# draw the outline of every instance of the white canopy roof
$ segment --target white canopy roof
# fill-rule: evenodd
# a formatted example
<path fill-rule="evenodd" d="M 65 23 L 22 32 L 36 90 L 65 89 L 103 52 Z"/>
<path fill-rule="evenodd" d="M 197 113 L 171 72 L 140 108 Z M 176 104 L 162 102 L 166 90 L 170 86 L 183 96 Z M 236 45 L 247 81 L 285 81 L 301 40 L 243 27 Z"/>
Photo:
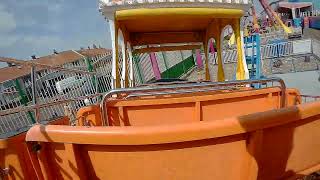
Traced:
<path fill-rule="evenodd" d="M 218 8 L 237 9 L 241 9 L 245 11 L 248 11 L 252 4 L 252 0 L 99 0 L 99 11 L 108 19 L 114 19 L 114 15 L 115 11 L 123 10 L 127 9 L 150 8 L 177 8 L 182 7 L 186 8 L 190 7 L 190 8 L 194 7 L 209 8 Z"/>

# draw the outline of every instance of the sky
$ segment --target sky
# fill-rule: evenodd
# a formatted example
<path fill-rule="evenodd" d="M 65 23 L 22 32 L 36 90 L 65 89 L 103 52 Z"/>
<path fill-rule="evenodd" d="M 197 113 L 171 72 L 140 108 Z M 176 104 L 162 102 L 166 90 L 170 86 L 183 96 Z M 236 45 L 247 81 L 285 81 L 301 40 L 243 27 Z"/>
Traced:
<path fill-rule="evenodd" d="M 111 48 L 110 35 L 108 24 L 102 15 L 98 11 L 98 0 L 0 0 L 0 56 L 9 57 L 26 60 L 31 59 L 30 55 L 42 56 L 52 54 L 54 48 L 58 51 L 73 49 L 76 50 L 85 47 L 91 46 L 94 44 L 107 48 Z M 262 10 L 259 5 L 256 10 Z"/>
<path fill-rule="evenodd" d="M 108 23 L 98 11 L 98 0 L 0 0 L 0 56 L 22 59 L 30 59 L 30 55 L 43 56 L 53 53 L 53 49 L 60 51 L 72 49 L 76 50 L 85 47 L 92 46 L 93 44 L 100 45 L 107 48 L 111 48 Z"/>

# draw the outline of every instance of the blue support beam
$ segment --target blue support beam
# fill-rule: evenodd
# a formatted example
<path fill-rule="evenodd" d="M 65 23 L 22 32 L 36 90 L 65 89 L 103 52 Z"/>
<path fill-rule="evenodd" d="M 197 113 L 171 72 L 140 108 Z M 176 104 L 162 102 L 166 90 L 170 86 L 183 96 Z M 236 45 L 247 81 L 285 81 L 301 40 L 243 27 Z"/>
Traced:
<path fill-rule="evenodd" d="M 246 36 L 244 40 L 245 44 L 245 54 L 248 67 L 250 74 L 249 72 L 250 79 L 259 79 L 263 77 L 262 72 L 261 55 L 261 51 L 260 47 L 261 43 L 261 39 L 259 34 L 254 34 L 251 36 L 247 37 Z M 255 85 L 256 88 L 260 88 L 260 85 Z"/>

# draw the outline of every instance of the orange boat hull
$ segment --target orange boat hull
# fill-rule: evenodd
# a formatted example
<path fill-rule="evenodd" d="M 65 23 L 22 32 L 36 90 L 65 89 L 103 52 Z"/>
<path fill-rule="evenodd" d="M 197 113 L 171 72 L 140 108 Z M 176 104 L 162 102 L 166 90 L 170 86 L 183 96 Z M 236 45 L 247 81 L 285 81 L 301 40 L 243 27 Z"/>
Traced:
<path fill-rule="evenodd" d="M 54 125 L 36 125 L 27 132 L 26 143 L 21 139 L 20 143 L 24 144 L 23 148 L 10 146 L 8 153 L 3 155 L 6 165 L 11 164 L 17 172 L 15 176 L 5 176 L 9 179 L 55 179 L 109 179 L 116 180 L 139 179 L 178 179 L 183 180 L 210 179 L 289 179 L 312 173 L 320 169 L 320 144 L 317 140 L 320 136 L 320 102 L 301 104 L 298 91 L 291 89 L 286 90 L 287 99 L 285 108 L 280 108 L 280 88 L 268 88 L 236 92 L 208 93 L 145 97 L 128 100 L 108 100 L 106 113 L 110 127 L 100 125 L 106 123 L 101 120 L 102 115 L 97 106 L 87 107 L 78 112 L 78 116 L 82 121 L 76 126 Z M 11 148 L 16 149 L 17 158 L 7 158 Z M 23 160 L 18 160 L 20 165 L 15 163 L 24 151 L 28 156 Z"/>

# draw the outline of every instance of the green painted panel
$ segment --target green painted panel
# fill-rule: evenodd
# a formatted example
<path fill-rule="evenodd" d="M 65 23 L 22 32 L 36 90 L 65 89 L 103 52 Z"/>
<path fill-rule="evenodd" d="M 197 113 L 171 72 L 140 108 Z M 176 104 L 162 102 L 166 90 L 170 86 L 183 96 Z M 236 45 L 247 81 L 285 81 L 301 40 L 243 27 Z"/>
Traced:
<path fill-rule="evenodd" d="M 164 72 L 161 75 L 162 78 L 177 78 L 181 77 L 181 76 L 189 71 L 191 71 L 189 70 L 195 66 L 195 64 L 194 59 L 192 55 L 191 56 L 187 58 L 181 62 L 175 65 Z"/>

